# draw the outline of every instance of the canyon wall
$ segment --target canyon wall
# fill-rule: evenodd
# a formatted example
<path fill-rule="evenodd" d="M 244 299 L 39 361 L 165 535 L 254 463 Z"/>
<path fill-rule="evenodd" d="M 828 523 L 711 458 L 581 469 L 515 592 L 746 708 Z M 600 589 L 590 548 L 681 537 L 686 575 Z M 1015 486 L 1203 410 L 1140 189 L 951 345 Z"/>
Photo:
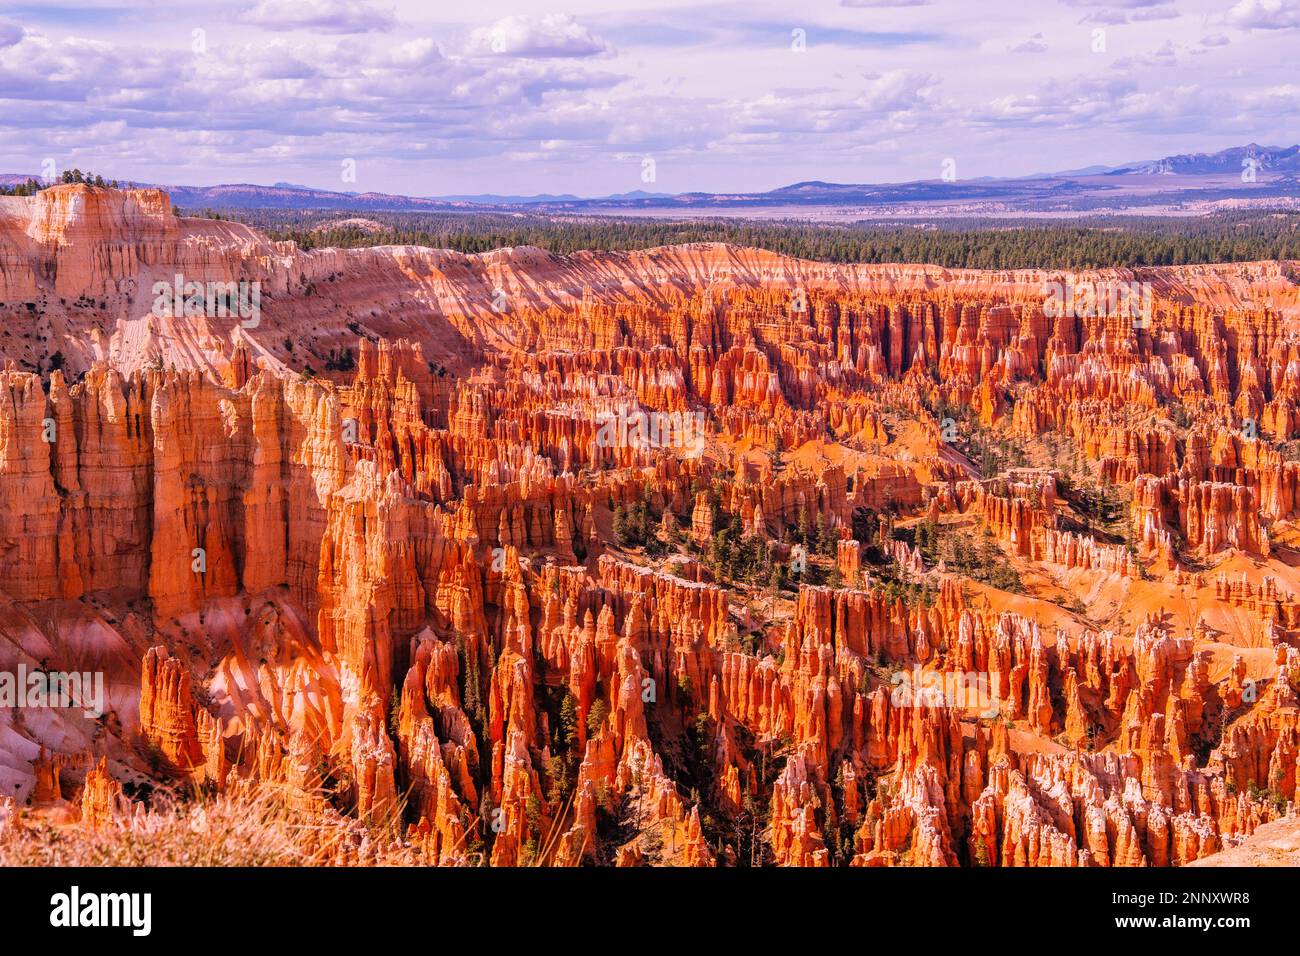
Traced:
<path fill-rule="evenodd" d="M 1181 865 L 1224 850 L 1289 809 L 1295 798 L 1300 647 L 1294 524 L 1300 480 L 1300 298 L 1285 262 L 1088 273 L 1089 282 L 1148 282 L 1153 314 L 1049 316 L 1042 295 L 1049 273 L 820 264 L 714 244 L 562 257 L 524 248 L 473 256 L 407 247 L 302 252 L 236 223 L 175 217 L 164 193 L 67 186 L 0 203 L 0 603 L 7 627 L 0 668 L 101 671 L 106 712 L 9 710 L 0 779 L 36 812 L 98 827 L 145 799 L 142 782 L 180 789 L 274 784 L 295 806 L 340 812 L 444 865 Z M 158 297 L 189 283 L 257 283 L 259 307 L 248 315 L 164 314 Z"/>

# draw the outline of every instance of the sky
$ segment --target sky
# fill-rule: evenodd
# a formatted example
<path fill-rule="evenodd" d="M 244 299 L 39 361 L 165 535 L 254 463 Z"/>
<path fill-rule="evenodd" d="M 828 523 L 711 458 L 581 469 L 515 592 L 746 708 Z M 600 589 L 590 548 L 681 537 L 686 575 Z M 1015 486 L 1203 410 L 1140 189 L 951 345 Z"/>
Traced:
<path fill-rule="evenodd" d="M 417 195 L 757 191 L 801 181 L 896 182 L 938 178 L 1018 175 L 1211 151 L 1251 142 L 1284 147 L 1300 140 L 1300 0 L 747 0 L 737 3 L 616 0 L 265 0 L 80 0 L 31 3 L 0 0 L 0 172 L 29 173 L 78 167 L 112 178 L 180 185 L 287 182 L 328 189 Z"/>

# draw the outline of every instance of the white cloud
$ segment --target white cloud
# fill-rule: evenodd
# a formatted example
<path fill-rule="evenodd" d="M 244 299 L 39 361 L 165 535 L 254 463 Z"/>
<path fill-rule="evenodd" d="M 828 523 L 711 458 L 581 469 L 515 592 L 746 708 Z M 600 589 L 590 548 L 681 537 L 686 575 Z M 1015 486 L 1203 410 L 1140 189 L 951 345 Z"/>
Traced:
<path fill-rule="evenodd" d="M 963 175 L 1010 174 L 1271 141 L 1300 118 L 1285 31 L 1233 28 L 1259 21 L 1260 2 L 1236 23 L 1191 14 L 1166 23 L 1140 23 L 1139 18 L 1177 15 L 1168 0 L 1094 0 L 1045 6 L 1030 20 L 1011 4 L 900 4 L 902 0 L 851 0 L 871 7 L 810 6 L 793 20 L 783 0 L 758 0 L 706 10 L 685 0 L 664 0 L 651 24 L 644 15 L 599 10 L 602 0 L 575 0 L 576 16 L 528 14 L 530 0 L 493 0 L 492 12 L 394 0 L 400 20 L 388 34 L 374 31 L 388 22 L 321 0 L 306 4 L 243 1 L 268 19 L 207 26 L 207 55 L 189 49 L 190 15 L 162 12 L 145 38 L 131 18 L 77 23 L 32 12 L 0 19 L 0 153 L 14 169 L 36 170 L 43 156 L 115 177 L 179 183 L 296 181 L 338 189 L 340 157 L 359 159 L 359 188 L 424 194 L 485 191 L 597 193 L 639 188 L 640 157 L 657 158 L 660 191 L 753 189 L 806 179 L 876 182 L 931 175 L 931 154 L 961 156 Z M 1090 31 L 1078 19 L 1096 14 L 1133 25 L 1111 31 L 1106 55 L 1089 54 Z M 795 56 L 788 44 L 793 25 L 808 29 L 809 51 Z M 159 12 L 149 0 L 112 0 L 123 9 Z M 1202 0 L 1226 10 L 1236 0 Z"/>
<path fill-rule="evenodd" d="M 22 40 L 25 34 L 24 28 L 19 24 L 9 20 L 0 19 L 0 48 L 13 46 Z"/>
<path fill-rule="evenodd" d="M 1108 2 L 1104 8 L 1095 10 L 1083 17 L 1082 22 L 1113 25 L 1175 19 L 1179 17 L 1179 11 L 1171 4 L 1149 5 L 1128 9 L 1116 9 Z"/>
<path fill-rule="evenodd" d="M 1266 30 L 1294 28 L 1300 25 L 1300 5 L 1290 0 L 1240 0 L 1228 11 L 1227 21 L 1234 26 L 1245 29 L 1262 29 Z"/>
<path fill-rule="evenodd" d="M 396 25 L 393 10 L 380 8 L 358 0 L 262 0 L 245 13 L 245 21 L 273 30 L 302 30 L 343 34 L 389 31 Z"/>
<path fill-rule="evenodd" d="M 1164 5 L 1168 0 L 1063 0 L 1067 6 L 1080 7 L 1108 7 L 1134 10 L 1155 7 Z"/>
<path fill-rule="evenodd" d="M 1177 19 L 1180 15 L 1176 7 L 1172 5 L 1150 7 L 1132 11 L 1129 15 L 1129 22 L 1135 22 Z"/>
<path fill-rule="evenodd" d="M 611 52 L 610 45 L 595 35 L 571 16 L 564 14 L 553 14 L 540 17 L 511 15 L 499 20 L 489 27 L 473 30 L 470 41 L 470 51 L 479 54 L 497 54 L 507 56 L 529 58 L 554 58 L 587 57 Z"/>
<path fill-rule="evenodd" d="M 1010 51 L 1018 53 L 1042 53 L 1047 52 L 1048 46 L 1043 37 L 1043 33 L 1039 32 L 1034 34 L 1028 39 L 1012 47 Z"/>
<path fill-rule="evenodd" d="M 1112 68 L 1120 70 L 1129 70 L 1139 67 L 1152 67 L 1173 66 L 1177 65 L 1177 57 L 1179 50 L 1171 40 L 1167 40 L 1159 48 L 1147 54 L 1120 58 L 1114 61 Z"/>

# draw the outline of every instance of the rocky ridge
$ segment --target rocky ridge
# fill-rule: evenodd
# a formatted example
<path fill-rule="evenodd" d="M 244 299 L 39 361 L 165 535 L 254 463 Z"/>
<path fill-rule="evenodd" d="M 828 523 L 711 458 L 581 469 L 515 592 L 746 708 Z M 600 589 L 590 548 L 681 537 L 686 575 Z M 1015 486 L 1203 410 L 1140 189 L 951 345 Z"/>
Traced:
<path fill-rule="evenodd" d="M 177 218 L 162 193 L 69 186 L 0 201 L 0 533 L 2 669 L 102 671 L 106 712 L 6 710 L 0 789 L 29 813 L 84 827 L 131 815 L 154 787 L 226 789 L 271 780 L 300 808 L 348 814 L 380 840 L 407 841 L 430 862 L 451 865 L 1182 865 L 1219 852 L 1294 809 L 1300 677 L 1295 524 L 1300 463 L 1300 291 L 1286 262 L 1085 274 L 1074 281 L 1149 283 L 1152 315 L 1049 316 L 1041 273 L 825 265 L 717 245 L 560 257 L 525 248 L 472 256 L 415 248 L 300 251 L 235 223 Z M 260 283 L 258 316 L 157 315 L 154 288 L 183 282 Z"/>

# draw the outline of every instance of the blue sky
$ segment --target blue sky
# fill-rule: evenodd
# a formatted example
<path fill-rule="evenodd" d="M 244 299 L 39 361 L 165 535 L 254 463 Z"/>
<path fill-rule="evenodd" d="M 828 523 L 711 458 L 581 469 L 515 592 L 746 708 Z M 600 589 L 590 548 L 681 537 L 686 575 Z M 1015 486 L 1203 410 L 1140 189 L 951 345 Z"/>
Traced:
<path fill-rule="evenodd" d="M 877 183 L 935 178 L 950 158 L 959 177 L 1024 174 L 1245 144 L 1288 145 L 1300 140 L 1300 0 L 824 0 L 724 3 L 617 0 L 476 0 L 472 3 L 420 0 L 83 0 L 58 5 L 0 5 L 0 172 L 38 172 L 47 160 L 116 177 L 179 184 L 286 181 L 325 188 L 435 195 L 487 192 L 603 194 L 638 189 L 668 192 L 760 190 L 806 179 Z"/>

